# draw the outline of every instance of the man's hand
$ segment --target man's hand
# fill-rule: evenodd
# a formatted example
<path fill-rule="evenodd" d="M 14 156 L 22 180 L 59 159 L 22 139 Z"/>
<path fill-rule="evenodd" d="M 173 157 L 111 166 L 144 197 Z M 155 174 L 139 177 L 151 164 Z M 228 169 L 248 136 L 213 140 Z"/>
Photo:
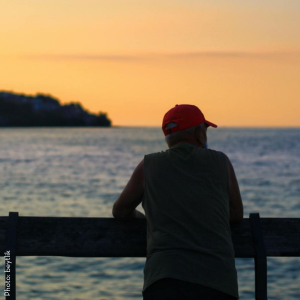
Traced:
<path fill-rule="evenodd" d="M 143 196 L 144 192 L 144 160 L 142 160 L 136 168 L 133 173 L 127 185 L 124 189 L 120 196 L 114 204 L 112 211 L 113 216 L 118 219 L 128 220 L 134 218 L 145 218 L 144 214 L 135 209 L 142 201 Z"/>
<path fill-rule="evenodd" d="M 135 218 L 146 218 L 144 214 L 141 212 L 135 209 L 131 214 L 125 217 L 114 217 L 122 220 L 129 220 Z"/>

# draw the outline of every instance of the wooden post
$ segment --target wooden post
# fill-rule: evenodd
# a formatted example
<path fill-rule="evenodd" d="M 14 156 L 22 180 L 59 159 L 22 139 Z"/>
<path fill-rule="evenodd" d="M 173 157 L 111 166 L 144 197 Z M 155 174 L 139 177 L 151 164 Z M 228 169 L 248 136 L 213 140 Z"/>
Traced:
<path fill-rule="evenodd" d="M 6 300 L 16 300 L 16 250 L 17 234 L 17 230 L 18 212 L 10 212 L 9 217 L 7 233 L 6 244 L 6 252 L 4 253 L 5 259 L 5 284 L 4 295 L 6 296 Z"/>
<path fill-rule="evenodd" d="M 254 261 L 255 259 L 255 300 L 267 300 L 267 264 L 266 253 L 263 236 L 259 213 L 250 213 L 249 217 L 251 225 L 253 236 L 255 252 Z"/>

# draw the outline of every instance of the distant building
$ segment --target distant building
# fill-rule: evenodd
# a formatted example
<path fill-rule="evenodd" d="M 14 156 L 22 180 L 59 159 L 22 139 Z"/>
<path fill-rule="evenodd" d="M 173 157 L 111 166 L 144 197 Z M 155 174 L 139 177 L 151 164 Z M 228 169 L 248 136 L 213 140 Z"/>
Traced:
<path fill-rule="evenodd" d="M 59 104 L 58 100 L 46 96 L 40 95 L 39 95 L 34 98 L 33 99 L 33 109 L 35 112 L 42 111 L 54 111 L 60 108 L 60 104 Z"/>
<path fill-rule="evenodd" d="M 22 95 L 19 95 L 13 94 L 9 92 L 0 92 L 0 97 L 6 101 L 9 101 L 13 103 L 26 103 L 26 97 Z"/>

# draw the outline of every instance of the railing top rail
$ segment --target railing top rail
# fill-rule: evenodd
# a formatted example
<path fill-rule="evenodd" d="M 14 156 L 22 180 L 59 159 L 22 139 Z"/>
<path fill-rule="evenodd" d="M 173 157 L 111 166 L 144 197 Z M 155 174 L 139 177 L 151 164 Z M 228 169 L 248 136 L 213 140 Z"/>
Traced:
<path fill-rule="evenodd" d="M 18 216 L 16 256 L 60 256 L 83 257 L 146 257 L 146 219 L 135 219 L 127 221 L 123 221 L 112 218 L 57 217 L 40 217 Z M 300 256 L 300 218 L 260 218 L 266 252 L 266 256 Z M 242 222 L 231 224 L 232 239 L 235 251 L 235 256 L 239 258 L 244 257 L 255 257 L 255 252 L 253 241 L 253 236 L 251 230 L 251 225 L 247 217 Z M 0 217 L 0 251 L 5 252 L 6 238 L 8 226 L 8 216 Z"/>

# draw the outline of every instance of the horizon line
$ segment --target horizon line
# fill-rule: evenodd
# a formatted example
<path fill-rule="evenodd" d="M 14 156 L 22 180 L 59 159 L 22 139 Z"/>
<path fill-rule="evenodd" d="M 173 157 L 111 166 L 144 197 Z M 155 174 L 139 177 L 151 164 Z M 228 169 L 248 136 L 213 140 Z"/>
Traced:
<path fill-rule="evenodd" d="M 291 125 L 292 126 L 286 125 L 288 126 L 274 125 L 263 125 L 259 126 L 251 125 L 225 125 L 223 126 L 218 126 L 217 130 L 218 129 L 227 128 L 300 128 L 300 125 L 295 125 L 297 126 Z M 161 126 L 155 125 L 112 125 L 111 127 L 121 128 L 121 127 L 140 128 L 146 128 L 144 127 L 151 128 L 160 128 L 161 130 Z"/>

